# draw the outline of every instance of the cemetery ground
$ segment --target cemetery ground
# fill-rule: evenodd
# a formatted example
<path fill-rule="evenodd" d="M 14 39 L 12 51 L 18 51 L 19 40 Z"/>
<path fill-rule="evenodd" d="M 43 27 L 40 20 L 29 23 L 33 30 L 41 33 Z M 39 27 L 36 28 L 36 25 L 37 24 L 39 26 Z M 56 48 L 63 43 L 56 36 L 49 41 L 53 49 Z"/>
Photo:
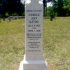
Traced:
<path fill-rule="evenodd" d="M 49 70 L 70 70 L 70 17 L 58 17 L 53 21 L 49 21 L 49 19 L 44 19 L 44 23 L 43 28 L 44 26 L 44 34 L 43 32 L 44 40 L 43 38 L 44 45 L 43 43 L 44 53 L 45 59 L 46 59 L 49 65 Z M 2 19 L 0 22 L 0 70 L 18 70 L 20 62 L 23 58 L 24 51 L 25 41 L 24 42 L 25 38 L 24 34 L 25 32 L 25 23 L 23 19 L 18 19 L 16 20 L 11 20 L 10 22 L 7 20 L 3 21 Z"/>

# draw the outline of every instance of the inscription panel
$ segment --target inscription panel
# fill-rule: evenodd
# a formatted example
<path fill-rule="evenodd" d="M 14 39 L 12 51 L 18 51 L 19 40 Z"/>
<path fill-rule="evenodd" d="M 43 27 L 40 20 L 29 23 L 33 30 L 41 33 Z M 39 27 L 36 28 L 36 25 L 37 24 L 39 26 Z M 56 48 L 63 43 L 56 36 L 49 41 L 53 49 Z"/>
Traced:
<path fill-rule="evenodd" d="M 33 4 L 32 6 L 32 3 L 26 5 L 25 13 L 26 15 L 25 19 L 26 21 L 26 30 L 25 28 L 26 32 L 25 30 L 26 34 L 26 52 L 27 56 L 29 54 L 33 55 L 31 54 L 35 55 L 33 54 L 39 54 L 39 55 L 43 53 L 42 50 L 42 42 L 43 34 L 42 36 L 43 24 L 43 5 L 42 5 L 38 3 L 36 3 L 36 6 L 33 1 L 34 6 Z"/>

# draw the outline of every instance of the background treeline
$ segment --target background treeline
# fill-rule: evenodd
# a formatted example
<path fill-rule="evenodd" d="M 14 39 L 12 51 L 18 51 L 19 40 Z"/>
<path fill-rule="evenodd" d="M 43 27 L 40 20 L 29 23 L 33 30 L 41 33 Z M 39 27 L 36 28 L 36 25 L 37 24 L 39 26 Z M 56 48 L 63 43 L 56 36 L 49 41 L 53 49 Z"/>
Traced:
<path fill-rule="evenodd" d="M 54 16 L 70 16 L 70 0 L 43 0 L 44 6 L 44 15 L 47 16 L 53 15 Z M 24 5 L 19 1 L 21 0 L 0 0 L 0 17 L 4 17 L 13 16 L 24 16 L 25 14 L 24 15 L 25 10 L 24 6 L 26 5 Z M 47 8 L 47 2 L 50 2 L 51 1 L 53 6 Z"/>
<path fill-rule="evenodd" d="M 53 7 L 52 5 L 52 7 L 48 7 L 47 10 L 47 15 L 62 16 L 70 16 L 70 0 L 52 0 Z"/>
<path fill-rule="evenodd" d="M 19 15 L 17 16 L 21 15 L 20 16 L 24 15 L 24 5 L 21 5 L 23 4 L 19 1 L 21 0 L 0 0 L 0 15 L 1 17 L 14 16 Z"/>

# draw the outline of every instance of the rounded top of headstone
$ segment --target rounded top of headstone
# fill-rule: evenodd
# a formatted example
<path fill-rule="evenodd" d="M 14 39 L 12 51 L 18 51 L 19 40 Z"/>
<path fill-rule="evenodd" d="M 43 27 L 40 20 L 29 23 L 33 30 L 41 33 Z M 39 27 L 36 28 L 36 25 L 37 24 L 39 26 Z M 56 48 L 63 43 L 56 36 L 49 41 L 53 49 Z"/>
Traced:
<path fill-rule="evenodd" d="M 31 2 L 37 2 L 37 3 L 41 0 L 31 0 Z"/>
<path fill-rule="evenodd" d="M 43 4 L 43 0 L 25 0 L 25 3 L 28 4 L 30 3 L 35 4 Z"/>
<path fill-rule="evenodd" d="M 42 0 L 31 0 L 32 3 L 42 3 L 44 1 Z"/>

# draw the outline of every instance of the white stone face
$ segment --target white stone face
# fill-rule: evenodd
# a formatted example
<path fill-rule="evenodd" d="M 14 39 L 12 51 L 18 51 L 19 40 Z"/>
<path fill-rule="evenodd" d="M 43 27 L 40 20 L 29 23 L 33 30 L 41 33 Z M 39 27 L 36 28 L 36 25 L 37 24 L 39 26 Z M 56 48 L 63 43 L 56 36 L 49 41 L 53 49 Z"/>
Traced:
<path fill-rule="evenodd" d="M 43 48 L 42 44 L 43 32 L 43 4 L 42 6 L 41 2 L 38 1 L 40 0 L 31 0 L 31 3 L 28 4 L 27 2 L 25 9 L 25 13 L 26 17 L 25 15 L 26 25 L 26 30 L 25 28 L 26 32 L 25 30 L 26 34 L 25 32 L 26 36 L 25 34 L 26 38 L 26 47 L 25 45 L 26 51 L 26 60 L 42 60 L 43 58 L 43 52 L 42 48 L 43 50 L 42 46 Z"/>
<path fill-rule="evenodd" d="M 28 2 L 26 0 L 25 4 L 26 2 L 25 9 L 25 55 L 23 60 L 20 64 L 19 70 L 48 70 L 47 65 L 48 64 L 44 61 L 43 52 L 43 5 L 41 0 L 32 0 Z"/>

